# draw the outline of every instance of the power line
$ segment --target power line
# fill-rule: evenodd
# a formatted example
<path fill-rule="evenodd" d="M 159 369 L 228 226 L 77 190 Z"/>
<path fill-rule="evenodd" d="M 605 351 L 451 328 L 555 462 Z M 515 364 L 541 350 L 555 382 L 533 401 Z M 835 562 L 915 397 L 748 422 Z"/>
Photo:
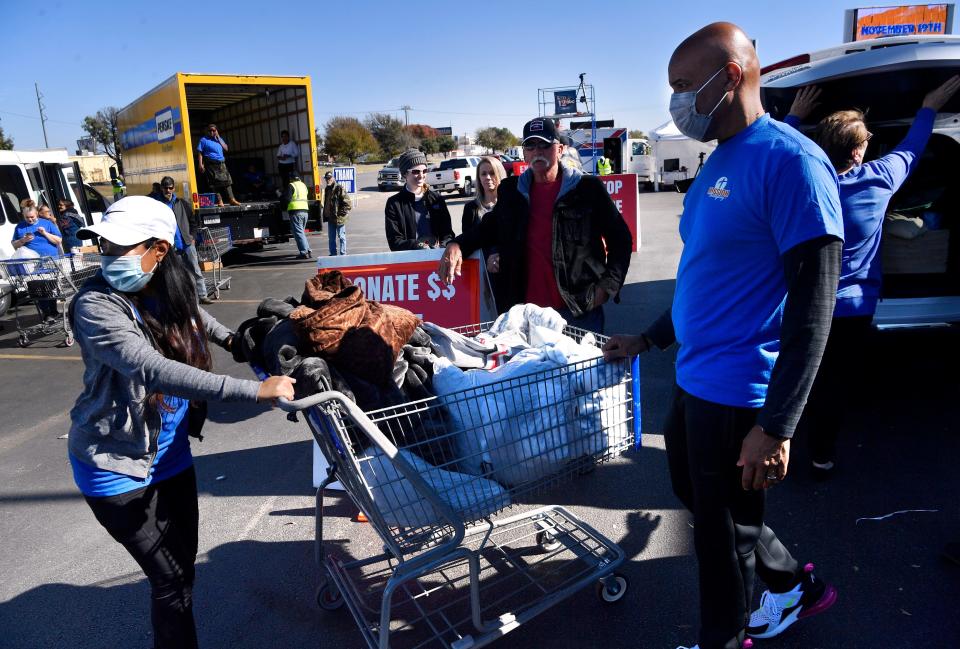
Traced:
<path fill-rule="evenodd" d="M 38 120 L 41 119 L 34 115 L 29 115 L 8 111 L 0 110 L 0 114 L 10 115 L 27 119 Z M 71 122 L 49 118 L 46 118 L 46 122 L 68 125 L 75 126 L 79 126 L 78 122 Z"/>

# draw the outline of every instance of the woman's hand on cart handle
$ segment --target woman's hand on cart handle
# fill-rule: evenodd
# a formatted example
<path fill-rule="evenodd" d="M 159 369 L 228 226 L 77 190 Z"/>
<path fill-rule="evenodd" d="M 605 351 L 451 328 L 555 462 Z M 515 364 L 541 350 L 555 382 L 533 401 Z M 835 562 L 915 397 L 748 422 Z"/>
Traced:
<path fill-rule="evenodd" d="M 439 267 L 437 272 L 443 282 L 448 284 L 452 284 L 456 277 L 461 275 L 462 263 L 462 253 L 458 244 L 452 242 L 446 245 L 445 251 L 440 261 Z"/>
<path fill-rule="evenodd" d="M 608 361 L 623 358 L 629 358 L 649 350 L 649 346 L 646 338 L 642 335 L 633 335 L 617 334 L 610 337 L 602 347 L 604 359 Z"/>
<path fill-rule="evenodd" d="M 281 398 L 289 400 L 293 400 L 295 396 L 293 386 L 297 380 L 287 376 L 271 376 L 261 382 L 257 397 L 257 402 L 264 402 L 269 401 L 276 406 L 276 400 Z"/>

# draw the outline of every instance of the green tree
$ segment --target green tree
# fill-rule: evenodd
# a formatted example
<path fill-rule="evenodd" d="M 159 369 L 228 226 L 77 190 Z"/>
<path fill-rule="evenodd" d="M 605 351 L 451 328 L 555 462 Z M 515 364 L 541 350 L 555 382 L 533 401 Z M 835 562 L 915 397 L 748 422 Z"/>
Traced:
<path fill-rule="evenodd" d="M 486 148 L 493 150 L 493 152 L 501 151 L 517 144 L 518 138 L 510 132 L 508 128 L 492 127 L 487 127 L 477 131 L 476 135 L 478 143 Z"/>
<path fill-rule="evenodd" d="M 442 153 L 446 156 L 450 152 L 456 150 L 456 143 L 452 137 L 447 135 L 442 135 L 436 138 L 436 142 L 437 152 Z"/>
<path fill-rule="evenodd" d="M 379 145 L 381 150 L 387 158 L 392 158 L 408 148 L 416 148 L 420 142 L 418 138 L 405 128 L 403 121 L 383 113 L 372 113 L 366 118 L 365 125 Z"/>
<path fill-rule="evenodd" d="M 6 136 L 3 130 L 2 126 L 0 126 L 0 150 L 13 150 L 14 146 L 14 142 L 12 138 Z"/>
<path fill-rule="evenodd" d="M 358 157 L 376 152 L 378 148 L 378 144 L 369 130 L 357 118 L 337 116 L 330 119 L 325 126 L 324 149 L 327 154 L 335 158 L 347 158 L 352 165 Z"/>
<path fill-rule="evenodd" d="M 439 152 L 438 146 L 437 137 L 429 137 L 427 138 L 421 139 L 420 145 L 420 149 L 427 155 L 433 154 Z"/>
<path fill-rule="evenodd" d="M 628 138 L 633 139 L 647 139 L 647 135 L 641 130 L 636 129 L 628 131 Z"/>
<path fill-rule="evenodd" d="M 94 116 L 88 116 L 83 119 L 82 127 L 87 133 L 117 165 L 119 173 L 123 175 L 122 152 L 120 141 L 120 136 L 117 124 L 119 110 L 113 106 L 100 109 Z"/>

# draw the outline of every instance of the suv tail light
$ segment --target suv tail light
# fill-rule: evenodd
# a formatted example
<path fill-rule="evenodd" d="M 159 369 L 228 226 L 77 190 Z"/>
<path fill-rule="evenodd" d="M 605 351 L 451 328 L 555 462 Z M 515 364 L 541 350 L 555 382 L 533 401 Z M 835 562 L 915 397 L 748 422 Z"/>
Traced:
<path fill-rule="evenodd" d="M 762 68 L 761 71 L 761 76 L 776 70 L 790 67 L 810 62 L 810 54 L 802 54 Z"/>
<path fill-rule="evenodd" d="M 459 181 L 460 179 L 460 172 L 456 170 L 454 170 L 454 179 L 455 181 Z"/>

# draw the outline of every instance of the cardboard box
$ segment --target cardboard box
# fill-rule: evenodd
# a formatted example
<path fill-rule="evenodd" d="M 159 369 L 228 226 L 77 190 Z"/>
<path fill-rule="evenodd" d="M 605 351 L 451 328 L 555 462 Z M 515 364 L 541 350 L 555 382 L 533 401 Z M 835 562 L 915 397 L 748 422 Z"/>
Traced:
<path fill-rule="evenodd" d="M 201 271 L 206 272 L 222 269 L 222 262 L 218 260 L 216 261 L 201 261 L 200 263 Z"/>

